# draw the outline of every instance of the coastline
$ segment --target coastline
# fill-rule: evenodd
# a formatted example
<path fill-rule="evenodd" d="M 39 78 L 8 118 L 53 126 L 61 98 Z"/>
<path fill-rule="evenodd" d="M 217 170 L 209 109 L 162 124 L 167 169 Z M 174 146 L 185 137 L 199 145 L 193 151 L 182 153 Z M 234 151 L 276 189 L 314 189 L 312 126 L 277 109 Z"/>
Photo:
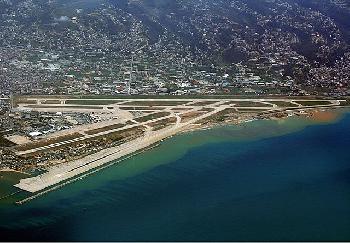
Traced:
<path fill-rule="evenodd" d="M 0 173 L 3 172 L 17 173 L 20 174 L 31 176 L 31 174 L 26 172 L 12 169 L 8 168 L 2 168 L 4 169 L 0 169 Z"/>
<path fill-rule="evenodd" d="M 257 119 L 242 119 L 237 122 L 211 123 L 203 125 L 191 124 L 166 128 L 148 135 L 148 137 L 142 137 L 119 146 L 106 149 L 78 160 L 67 163 L 54 166 L 49 168 L 47 172 L 41 175 L 34 177 L 23 179 L 17 184 L 14 186 L 16 187 L 35 194 L 30 198 L 30 200 L 55 189 L 59 188 L 76 180 L 87 176 L 107 167 L 125 160 L 152 148 L 159 145 L 161 141 L 170 138 L 175 135 L 201 130 L 207 130 L 218 126 L 233 125 L 237 125 Z M 304 113 L 300 115 L 307 117 L 311 113 Z M 276 119 L 283 120 L 289 116 Z M 20 203 L 29 201 L 25 199 Z M 271 116 L 269 119 L 274 120 Z M 312 109 L 313 113 L 316 109 Z M 331 112 L 335 112 L 332 108 Z"/>
<path fill-rule="evenodd" d="M 347 109 L 345 108 L 333 108 L 323 109 L 325 108 L 317 109 L 314 108 L 308 111 L 308 110 L 304 113 L 299 113 L 298 115 L 294 114 L 292 116 L 276 117 L 272 116 L 275 114 L 269 114 L 269 116 L 261 118 L 242 119 L 233 121 L 227 121 L 215 123 L 201 124 L 191 124 L 191 127 L 183 129 L 184 130 L 178 133 L 181 134 L 191 132 L 209 130 L 216 127 L 227 126 L 239 126 L 253 121 L 260 120 L 270 120 L 283 121 L 288 118 L 293 117 L 297 117 L 309 120 L 310 121 L 315 122 L 315 124 L 327 124 L 336 122 L 342 118 L 344 112 L 338 111 L 341 109 Z M 322 116 L 322 114 L 326 114 L 326 116 Z"/>

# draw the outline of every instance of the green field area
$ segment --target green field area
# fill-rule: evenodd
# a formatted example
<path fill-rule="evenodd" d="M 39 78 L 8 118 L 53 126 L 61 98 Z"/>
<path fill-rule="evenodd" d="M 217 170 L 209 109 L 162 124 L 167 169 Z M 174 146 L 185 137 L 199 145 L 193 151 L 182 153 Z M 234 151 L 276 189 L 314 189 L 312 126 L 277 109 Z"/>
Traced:
<path fill-rule="evenodd" d="M 92 130 L 86 131 L 85 133 L 89 135 L 92 135 L 108 131 L 118 129 L 125 127 L 125 124 L 116 124 L 108 126 L 107 126 L 100 128 Z"/>
<path fill-rule="evenodd" d="M 237 114 L 237 112 L 235 108 L 226 108 L 226 109 L 219 112 L 209 117 L 203 119 L 198 122 L 204 124 L 206 123 L 211 122 L 221 122 L 225 121 L 226 116 L 234 114 Z"/>
<path fill-rule="evenodd" d="M 134 119 L 135 121 L 140 122 L 144 122 L 156 119 L 167 116 L 171 115 L 170 114 L 169 112 L 159 112 L 157 113 L 149 114 L 149 115 L 141 117 Z"/>
<path fill-rule="evenodd" d="M 200 101 L 198 102 L 197 102 L 193 104 L 189 105 L 192 106 L 204 106 L 211 105 L 216 103 L 216 101 Z"/>
<path fill-rule="evenodd" d="M 171 118 L 162 119 L 162 120 L 155 122 L 147 124 L 148 125 L 152 127 L 154 131 L 157 131 L 162 129 L 168 126 L 175 124 L 177 119 L 175 117 L 171 117 Z"/>
<path fill-rule="evenodd" d="M 238 108 L 238 112 L 247 113 L 251 113 L 249 112 L 254 113 L 258 113 L 267 111 L 269 109 L 263 110 L 265 109 L 257 109 L 251 108 L 253 109 L 242 108 Z"/>
<path fill-rule="evenodd" d="M 284 107 L 282 108 L 287 107 L 298 107 L 297 105 L 289 102 L 281 101 L 272 101 L 274 102 L 269 102 L 276 105 L 279 107 Z"/>
<path fill-rule="evenodd" d="M 118 103 L 118 101 L 108 100 L 101 100 L 97 99 L 93 100 L 75 99 L 77 100 L 66 100 L 66 104 L 81 105 L 91 105 L 89 106 L 96 105 L 110 105 Z"/>
<path fill-rule="evenodd" d="M 182 119 L 181 122 L 184 123 L 201 116 L 205 113 L 207 112 L 199 111 L 191 111 L 180 115 L 181 119 Z"/>
<path fill-rule="evenodd" d="M 126 129 L 119 131 L 113 132 L 106 135 L 101 135 L 87 140 L 87 141 L 92 140 L 101 139 L 106 140 L 120 140 L 126 138 L 134 138 L 135 136 L 139 136 L 143 134 L 144 130 L 144 127 L 142 126 L 137 126 L 139 127 L 134 127 Z"/>
<path fill-rule="evenodd" d="M 203 108 L 198 111 L 202 112 L 212 112 L 216 109 L 212 108 Z"/>
<path fill-rule="evenodd" d="M 321 101 L 294 101 L 297 103 L 302 105 L 303 106 L 314 106 L 324 105 L 328 105 L 332 104 L 328 101 L 324 101 L 320 100 Z"/>
<path fill-rule="evenodd" d="M 61 104 L 61 101 L 59 100 L 46 100 L 41 102 L 43 104 Z"/>
<path fill-rule="evenodd" d="M 270 105 L 258 102 L 248 101 L 231 101 L 225 104 L 227 104 L 235 105 L 237 107 L 270 107 L 268 106 L 272 107 L 272 105 Z"/>

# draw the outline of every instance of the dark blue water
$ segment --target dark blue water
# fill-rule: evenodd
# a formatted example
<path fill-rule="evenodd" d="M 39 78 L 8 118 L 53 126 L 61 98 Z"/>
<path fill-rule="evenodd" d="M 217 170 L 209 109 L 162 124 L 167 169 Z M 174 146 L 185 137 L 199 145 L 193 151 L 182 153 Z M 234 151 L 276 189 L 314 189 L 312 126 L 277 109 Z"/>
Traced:
<path fill-rule="evenodd" d="M 91 241 L 350 241 L 350 115 L 334 124 L 311 126 L 303 130 L 286 135 L 253 141 L 237 142 L 238 141 L 210 142 L 189 148 L 185 153 L 173 161 L 156 166 L 151 169 L 125 178 L 113 177 L 113 173 L 117 173 L 118 166 L 49 194 L 26 205 L 0 207 L 0 240 Z M 220 132 L 219 128 L 211 131 L 203 132 L 190 136 L 214 136 Z M 170 144 L 165 144 L 158 149 L 168 151 Z"/>

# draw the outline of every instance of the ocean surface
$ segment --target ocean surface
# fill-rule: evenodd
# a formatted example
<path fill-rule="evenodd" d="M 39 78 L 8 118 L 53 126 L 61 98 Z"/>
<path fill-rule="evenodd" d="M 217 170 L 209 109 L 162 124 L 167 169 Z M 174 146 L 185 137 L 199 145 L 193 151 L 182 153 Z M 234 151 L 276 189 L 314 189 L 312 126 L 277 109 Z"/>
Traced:
<path fill-rule="evenodd" d="M 323 123 L 297 118 L 292 118 L 282 121 L 256 121 L 237 126 L 218 127 L 210 130 L 193 132 L 176 136 L 163 142 L 157 147 L 92 175 L 20 206 L 12 204 L 18 194 L 12 198 L 0 201 L 0 240 L 5 241 L 13 240 L 20 241 L 174 241 L 350 241 L 350 115 L 346 113 L 336 121 Z M 13 192 L 7 175 L 0 180 L 0 192 Z"/>

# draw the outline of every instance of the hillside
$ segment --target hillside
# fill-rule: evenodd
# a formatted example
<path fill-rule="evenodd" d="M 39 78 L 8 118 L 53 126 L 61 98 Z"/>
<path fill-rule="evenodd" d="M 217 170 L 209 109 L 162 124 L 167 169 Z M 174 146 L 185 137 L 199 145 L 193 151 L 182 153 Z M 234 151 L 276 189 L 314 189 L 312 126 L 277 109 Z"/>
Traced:
<path fill-rule="evenodd" d="M 155 49 L 162 50 L 172 50 L 174 55 L 207 65 L 221 66 L 239 63 L 253 69 L 256 74 L 268 76 L 273 79 L 284 80 L 292 79 L 301 85 L 327 87 L 332 89 L 347 86 L 343 74 L 349 70 L 350 18 L 350 5 L 348 0 L 260 0 L 141 0 L 89 0 L 85 1 L 75 0 L 1 0 L 0 5 L 0 46 L 8 48 L 31 49 L 58 52 L 63 50 L 80 59 L 79 53 L 98 49 L 102 52 L 120 52 L 127 56 L 141 48 L 146 52 L 152 53 Z M 319 73 L 324 73 L 321 78 Z"/>

